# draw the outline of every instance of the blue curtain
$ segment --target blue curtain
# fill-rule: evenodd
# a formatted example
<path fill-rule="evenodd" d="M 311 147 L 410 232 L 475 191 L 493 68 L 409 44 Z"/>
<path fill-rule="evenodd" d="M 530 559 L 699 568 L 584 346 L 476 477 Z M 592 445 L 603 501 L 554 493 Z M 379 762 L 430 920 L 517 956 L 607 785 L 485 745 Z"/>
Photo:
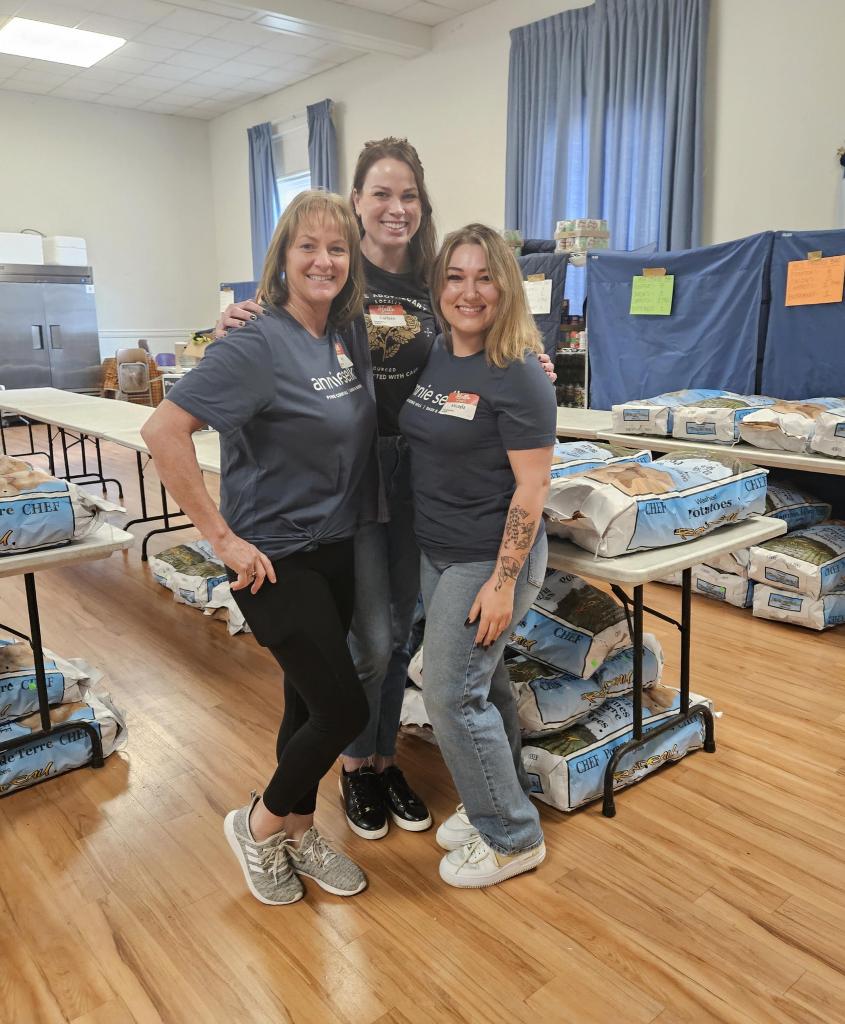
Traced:
<path fill-rule="evenodd" d="M 339 192 L 339 180 L 336 133 L 331 117 L 332 101 L 327 99 L 307 107 L 308 135 L 308 147 L 311 183 L 312 188 L 322 188 L 332 192 Z"/>
<path fill-rule="evenodd" d="M 256 280 L 260 280 L 265 257 L 274 230 L 280 214 L 274 166 L 271 123 L 266 122 L 247 129 L 249 145 L 250 201 L 253 273 Z"/>
<path fill-rule="evenodd" d="M 591 36 L 589 94 L 590 137 L 588 207 L 609 220 L 614 248 L 630 249 L 656 241 L 659 250 L 687 249 L 700 244 L 703 83 L 709 0 L 596 0 L 596 15 Z"/>
<path fill-rule="evenodd" d="M 556 219 L 586 216 L 608 218 L 615 249 L 630 249 L 656 242 L 660 249 L 688 248 L 699 244 L 704 53 L 710 0 L 597 0 L 593 6 L 565 12 L 511 32 L 506 171 L 506 226 L 522 230 L 524 237 L 549 237 Z"/>

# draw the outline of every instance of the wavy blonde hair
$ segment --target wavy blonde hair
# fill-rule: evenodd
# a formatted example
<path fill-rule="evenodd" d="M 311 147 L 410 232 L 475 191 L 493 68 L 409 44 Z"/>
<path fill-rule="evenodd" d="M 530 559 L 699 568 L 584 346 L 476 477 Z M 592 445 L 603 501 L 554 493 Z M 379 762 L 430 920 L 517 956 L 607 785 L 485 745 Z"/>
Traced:
<path fill-rule="evenodd" d="M 431 285 L 433 308 L 442 332 L 451 344 L 451 329 L 442 312 L 440 298 L 446 282 L 447 270 L 455 249 L 462 245 L 479 245 L 484 252 L 486 267 L 492 281 L 499 290 L 499 300 L 495 320 L 485 340 L 485 352 L 488 363 L 503 368 L 513 361 L 523 361 L 526 353 L 539 353 L 543 351 L 540 336 L 526 299 L 522 277 L 512 249 L 495 230 L 480 224 L 470 224 L 447 235 L 434 262 Z"/>
<path fill-rule="evenodd" d="M 301 193 L 292 200 L 278 221 L 265 259 L 256 300 L 280 310 L 287 303 L 289 291 L 284 274 L 288 252 L 304 222 L 317 223 L 328 221 L 336 226 L 349 247 L 349 276 L 344 286 L 331 304 L 328 322 L 335 328 L 345 327 L 359 315 L 363 306 L 365 290 L 358 224 L 345 199 L 336 194 L 320 190 L 309 190 Z"/>
<path fill-rule="evenodd" d="M 353 211 L 355 194 L 361 195 L 367 174 L 375 163 L 383 159 L 392 159 L 404 162 L 413 172 L 421 206 L 421 219 L 419 228 L 410 240 L 409 251 L 412 272 L 415 278 L 426 286 L 430 281 L 430 274 L 436 251 L 436 234 L 432 214 L 432 206 L 425 183 L 423 166 L 416 149 L 405 138 L 388 137 L 366 142 L 358 157 L 354 171 L 350 201 Z M 361 237 L 365 232 L 360 218 L 355 214 Z"/>

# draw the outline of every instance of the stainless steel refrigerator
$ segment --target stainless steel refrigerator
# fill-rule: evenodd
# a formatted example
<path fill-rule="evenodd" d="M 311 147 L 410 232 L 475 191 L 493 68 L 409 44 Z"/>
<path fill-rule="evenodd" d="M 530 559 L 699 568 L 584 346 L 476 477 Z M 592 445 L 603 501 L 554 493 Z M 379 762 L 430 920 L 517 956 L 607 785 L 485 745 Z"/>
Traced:
<path fill-rule="evenodd" d="M 50 386 L 78 392 L 99 393 L 101 386 L 101 364 L 92 270 L 88 267 L 0 264 L 0 382 L 6 389 Z"/>

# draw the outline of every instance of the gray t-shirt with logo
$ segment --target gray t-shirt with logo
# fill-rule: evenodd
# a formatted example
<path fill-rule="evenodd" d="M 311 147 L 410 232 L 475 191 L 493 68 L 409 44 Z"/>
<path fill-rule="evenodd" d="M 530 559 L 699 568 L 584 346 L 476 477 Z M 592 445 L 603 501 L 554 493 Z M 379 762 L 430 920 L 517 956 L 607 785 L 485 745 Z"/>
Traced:
<path fill-rule="evenodd" d="M 415 528 L 420 549 L 436 559 L 458 562 L 495 560 L 498 552 L 515 483 L 507 452 L 553 446 L 555 441 L 556 419 L 555 391 L 533 353 L 500 369 L 487 363 L 484 351 L 468 357 L 455 357 L 439 336 L 415 388 L 399 414 L 399 428 L 410 445 L 412 481 L 415 503 Z"/>
<path fill-rule="evenodd" d="M 337 331 L 317 340 L 288 313 L 273 310 L 211 344 L 199 364 L 168 393 L 168 399 L 221 433 L 221 514 L 233 531 L 273 559 L 352 536 L 356 529 L 361 501 L 361 488 L 376 433 L 376 405 L 351 359 L 348 348 Z"/>

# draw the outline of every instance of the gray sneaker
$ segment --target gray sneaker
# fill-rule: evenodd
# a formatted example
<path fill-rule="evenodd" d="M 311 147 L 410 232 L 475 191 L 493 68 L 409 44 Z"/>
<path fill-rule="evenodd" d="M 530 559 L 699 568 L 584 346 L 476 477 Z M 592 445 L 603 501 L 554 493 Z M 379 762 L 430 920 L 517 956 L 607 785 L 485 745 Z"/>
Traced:
<path fill-rule="evenodd" d="M 282 905 L 296 902 L 304 896 L 304 887 L 292 868 L 287 849 L 285 832 L 279 833 L 259 842 L 254 839 L 249 826 L 249 818 L 252 810 L 259 797 L 254 792 L 248 805 L 228 813 L 224 821 L 224 833 L 242 868 L 249 890 L 262 903 L 270 905 Z"/>
<path fill-rule="evenodd" d="M 336 895 L 345 896 L 353 895 L 363 890 L 368 883 L 363 871 L 346 855 L 330 848 L 314 826 L 311 826 L 298 843 L 291 840 L 286 840 L 286 845 L 293 869 L 297 874 L 314 879 L 325 890 Z"/>

